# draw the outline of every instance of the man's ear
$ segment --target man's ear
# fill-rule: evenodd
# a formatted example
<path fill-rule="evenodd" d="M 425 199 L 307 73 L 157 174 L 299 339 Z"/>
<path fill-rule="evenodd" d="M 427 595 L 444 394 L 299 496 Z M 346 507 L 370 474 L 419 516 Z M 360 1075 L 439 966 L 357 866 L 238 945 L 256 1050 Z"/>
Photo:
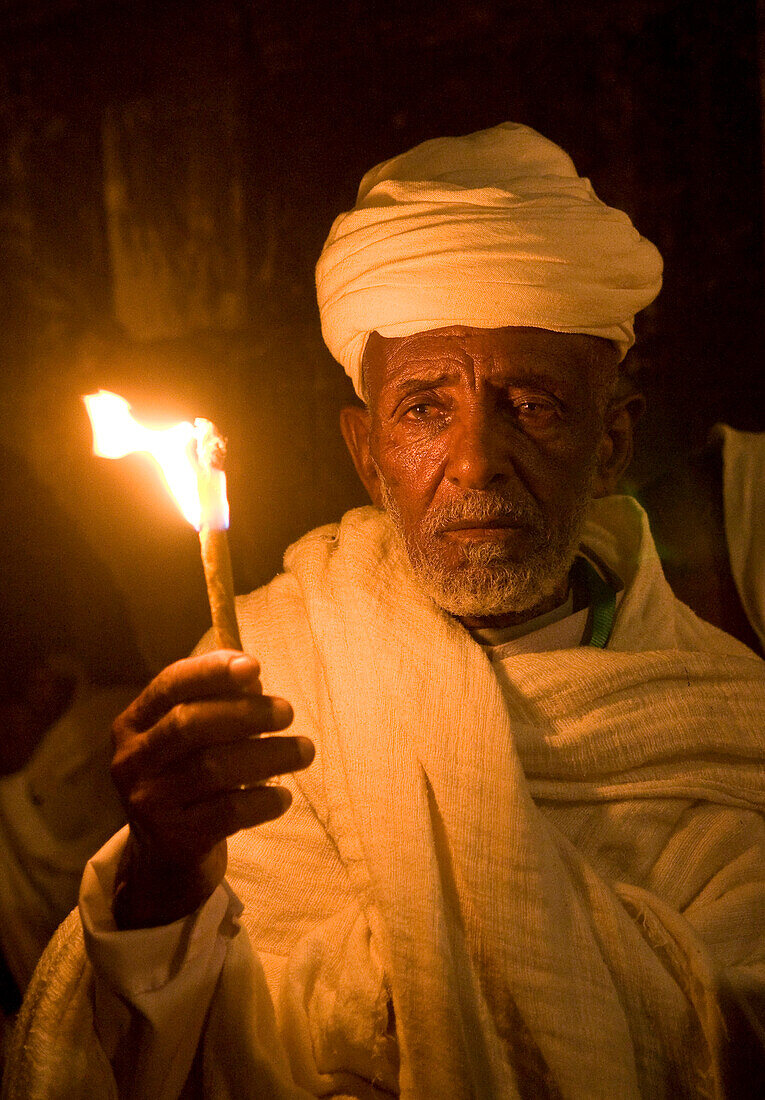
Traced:
<path fill-rule="evenodd" d="M 605 496 L 616 492 L 620 480 L 630 463 L 633 455 L 633 430 L 645 407 L 645 400 L 642 394 L 633 393 L 612 403 L 606 414 L 606 422 L 599 449 L 593 496 L 598 497 Z"/>
<path fill-rule="evenodd" d="M 370 442 L 371 417 L 368 409 L 355 405 L 343 407 L 340 412 L 340 423 L 341 431 L 357 472 L 373 503 L 378 506 L 383 506 L 377 470 L 371 455 Z"/>

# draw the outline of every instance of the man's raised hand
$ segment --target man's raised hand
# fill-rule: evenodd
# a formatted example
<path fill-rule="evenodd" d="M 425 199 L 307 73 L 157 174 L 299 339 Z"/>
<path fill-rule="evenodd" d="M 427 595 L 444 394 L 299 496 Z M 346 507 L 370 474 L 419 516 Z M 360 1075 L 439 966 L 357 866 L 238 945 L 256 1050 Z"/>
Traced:
<path fill-rule="evenodd" d="M 226 872 L 226 836 L 280 816 L 291 802 L 288 790 L 264 783 L 273 777 L 305 768 L 314 757 L 313 743 L 305 737 L 267 735 L 286 729 L 292 721 L 292 708 L 285 700 L 263 695 L 257 661 L 236 651 L 217 651 L 180 661 L 163 670 L 114 722 L 112 776 L 130 823 L 130 837 L 117 874 L 113 910 L 119 928 L 136 928 L 168 923 L 190 913 L 211 894 Z"/>

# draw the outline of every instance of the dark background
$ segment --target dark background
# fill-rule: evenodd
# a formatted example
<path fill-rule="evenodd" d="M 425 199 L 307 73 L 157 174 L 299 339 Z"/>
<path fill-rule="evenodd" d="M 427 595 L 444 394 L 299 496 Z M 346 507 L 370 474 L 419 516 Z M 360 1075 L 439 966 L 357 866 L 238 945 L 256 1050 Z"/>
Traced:
<path fill-rule="evenodd" d="M 429 137 L 468 132 L 509 119 L 530 124 L 563 146 L 603 199 L 624 209 L 666 257 L 665 287 L 658 301 L 638 321 L 638 347 L 631 355 L 649 399 L 629 488 L 637 491 L 701 442 L 717 419 L 744 429 L 765 429 L 763 374 L 763 236 L 762 137 L 756 0 L 632 0 L 388 3 L 209 0 L 197 3 L 123 3 L 88 0 L 0 2 L 0 238 L 4 268 L 0 289 L 2 614 L 18 671 L 40 650 L 73 649 L 96 679 L 132 678 L 186 653 L 209 622 L 195 537 L 170 504 L 153 471 L 138 457 L 113 463 L 93 458 L 80 394 L 102 387 L 123 393 L 145 419 L 211 417 L 228 436 L 232 548 L 237 591 L 245 591 L 273 576 L 288 542 L 364 499 L 337 430 L 337 413 L 352 391 L 321 342 L 313 289 L 313 267 L 334 215 L 352 205 L 359 178 L 369 166 Z"/>

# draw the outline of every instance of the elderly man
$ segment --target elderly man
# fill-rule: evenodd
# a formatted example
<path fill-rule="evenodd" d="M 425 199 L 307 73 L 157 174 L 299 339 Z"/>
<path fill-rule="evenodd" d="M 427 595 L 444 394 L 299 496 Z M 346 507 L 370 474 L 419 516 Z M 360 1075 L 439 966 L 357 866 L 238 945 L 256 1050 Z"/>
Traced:
<path fill-rule="evenodd" d="M 634 503 L 611 495 L 630 455 L 630 416 L 613 396 L 619 361 L 632 340 L 632 316 L 659 292 L 661 258 L 624 215 L 603 205 L 563 152 L 529 128 L 507 124 L 469 137 L 430 141 L 366 174 L 354 210 L 336 220 L 316 271 L 324 336 L 367 404 L 343 412 L 343 433 L 374 504 L 306 536 L 287 552 L 284 573 L 237 605 L 247 656 L 200 647 L 196 655 L 165 670 L 116 722 L 113 773 L 131 824 L 94 858 L 83 879 L 79 909 L 52 942 L 21 1015 L 6 1088 L 7 1096 L 97 1096 L 172 1097 L 616 1098 L 723 1095 L 727 1006 L 752 1019 L 765 987 L 764 666 L 745 646 L 696 618 L 666 586 L 644 517 Z"/>

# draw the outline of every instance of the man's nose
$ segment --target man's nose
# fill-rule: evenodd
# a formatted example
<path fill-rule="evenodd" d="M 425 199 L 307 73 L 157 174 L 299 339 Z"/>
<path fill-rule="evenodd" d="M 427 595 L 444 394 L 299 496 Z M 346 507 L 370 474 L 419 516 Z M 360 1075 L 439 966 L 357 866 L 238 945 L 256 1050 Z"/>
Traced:
<path fill-rule="evenodd" d="M 484 489 L 506 478 L 510 461 L 507 451 L 507 441 L 502 427 L 488 409 L 478 407 L 456 418 L 452 428 L 446 474 L 453 484 L 464 490 Z"/>

